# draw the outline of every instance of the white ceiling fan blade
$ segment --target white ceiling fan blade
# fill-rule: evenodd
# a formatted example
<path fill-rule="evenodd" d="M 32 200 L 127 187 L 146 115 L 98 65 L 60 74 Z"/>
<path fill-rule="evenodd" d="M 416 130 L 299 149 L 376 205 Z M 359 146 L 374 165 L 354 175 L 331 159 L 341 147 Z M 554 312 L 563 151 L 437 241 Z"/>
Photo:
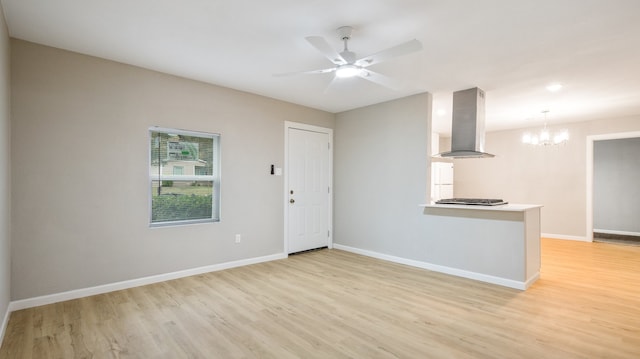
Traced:
<path fill-rule="evenodd" d="M 334 64 L 339 65 L 345 64 L 347 63 L 335 49 L 331 47 L 328 43 L 323 37 L 315 36 L 310 36 L 305 38 L 308 42 Z"/>
<path fill-rule="evenodd" d="M 334 76 L 331 81 L 325 88 L 323 92 L 325 94 L 329 93 L 332 90 L 336 87 L 339 82 L 340 79 Z"/>
<path fill-rule="evenodd" d="M 298 71 L 294 72 L 282 73 L 273 74 L 274 77 L 283 77 L 295 75 L 306 74 L 320 74 L 333 72 L 337 69 L 335 68 L 330 68 L 326 69 L 315 70 L 305 71 Z"/>
<path fill-rule="evenodd" d="M 358 76 L 364 79 L 385 87 L 394 90 L 400 90 L 400 83 L 386 76 L 379 73 L 368 70 L 363 70 L 361 74 Z"/>
<path fill-rule="evenodd" d="M 388 60 L 392 58 L 402 56 L 411 53 L 419 51 L 423 49 L 421 42 L 414 38 L 413 40 L 403 43 L 357 60 L 354 64 L 358 66 L 365 67 L 384 61 Z"/>

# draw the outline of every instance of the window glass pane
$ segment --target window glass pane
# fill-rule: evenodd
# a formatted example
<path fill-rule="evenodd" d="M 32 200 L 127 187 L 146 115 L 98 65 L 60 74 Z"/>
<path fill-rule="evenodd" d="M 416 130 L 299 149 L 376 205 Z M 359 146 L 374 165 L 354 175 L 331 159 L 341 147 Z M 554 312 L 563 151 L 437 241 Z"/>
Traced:
<path fill-rule="evenodd" d="M 173 222 L 200 220 L 207 220 L 214 221 L 219 220 L 219 135 L 167 129 L 152 128 L 150 132 L 150 159 L 149 172 L 151 188 L 151 224 L 169 224 Z"/>
<path fill-rule="evenodd" d="M 152 181 L 152 223 L 172 221 L 179 221 L 203 219 L 208 219 L 212 218 L 213 189 L 213 181 Z"/>
<path fill-rule="evenodd" d="M 174 175 L 174 167 L 183 167 L 183 175 L 213 175 L 215 164 L 213 160 L 218 155 L 214 153 L 215 148 L 214 143 L 214 138 L 183 135 L 151 131 L 151 175 Z"/>

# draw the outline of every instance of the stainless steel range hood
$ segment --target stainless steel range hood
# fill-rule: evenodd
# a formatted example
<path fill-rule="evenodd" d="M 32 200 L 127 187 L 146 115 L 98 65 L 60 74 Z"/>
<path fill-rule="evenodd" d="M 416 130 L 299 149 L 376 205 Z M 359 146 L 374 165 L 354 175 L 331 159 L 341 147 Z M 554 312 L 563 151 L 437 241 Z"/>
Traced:
<path fill-rule="evenodd" d="M 488 158 L 493 157 L 495 155 L 484 152 L 484 145 L 485 135 L 484 131 L 485 111 L 485 92 L 478 88 L 473 88 L 465 90 L 453 92 L 452 130 L 451 143 L 451 151 L 437 154 L 433 157 L 452 158 Z"/>

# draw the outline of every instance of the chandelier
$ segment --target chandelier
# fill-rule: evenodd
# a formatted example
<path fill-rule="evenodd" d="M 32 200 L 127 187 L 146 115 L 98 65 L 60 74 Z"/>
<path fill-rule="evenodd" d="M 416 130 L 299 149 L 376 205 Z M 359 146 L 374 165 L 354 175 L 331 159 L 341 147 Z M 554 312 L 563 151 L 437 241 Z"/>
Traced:
<path fill-rule="evenodd" d="M 548 110 L 542 111 L 544 115 L 544 125 L 542 129 L 537 133 L 525 133 L 522 138 L 522 142 L 526 144 L 537 146 L 553 146 L 562 145 L 566 143 L 569 138 L 569 134 L 567 130 L 562 130 L 558 132 L 552 133 L 547 127 L 547 116 Z"/>

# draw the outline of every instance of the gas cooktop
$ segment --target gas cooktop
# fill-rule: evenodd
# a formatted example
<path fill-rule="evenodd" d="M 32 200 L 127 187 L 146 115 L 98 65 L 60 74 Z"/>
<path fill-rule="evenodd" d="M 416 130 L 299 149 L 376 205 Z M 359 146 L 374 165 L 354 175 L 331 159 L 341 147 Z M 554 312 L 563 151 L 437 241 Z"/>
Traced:
<path fill-rule="evenodd" d="M 492 199 L 470 198 L 450 198 L 448 199 L 442 199 L 435 202 L 437 204 L 445 204 L 468 205 L 473 205 L 490 206 L 503 205 L 509 203 L 501 199 Z"/>

